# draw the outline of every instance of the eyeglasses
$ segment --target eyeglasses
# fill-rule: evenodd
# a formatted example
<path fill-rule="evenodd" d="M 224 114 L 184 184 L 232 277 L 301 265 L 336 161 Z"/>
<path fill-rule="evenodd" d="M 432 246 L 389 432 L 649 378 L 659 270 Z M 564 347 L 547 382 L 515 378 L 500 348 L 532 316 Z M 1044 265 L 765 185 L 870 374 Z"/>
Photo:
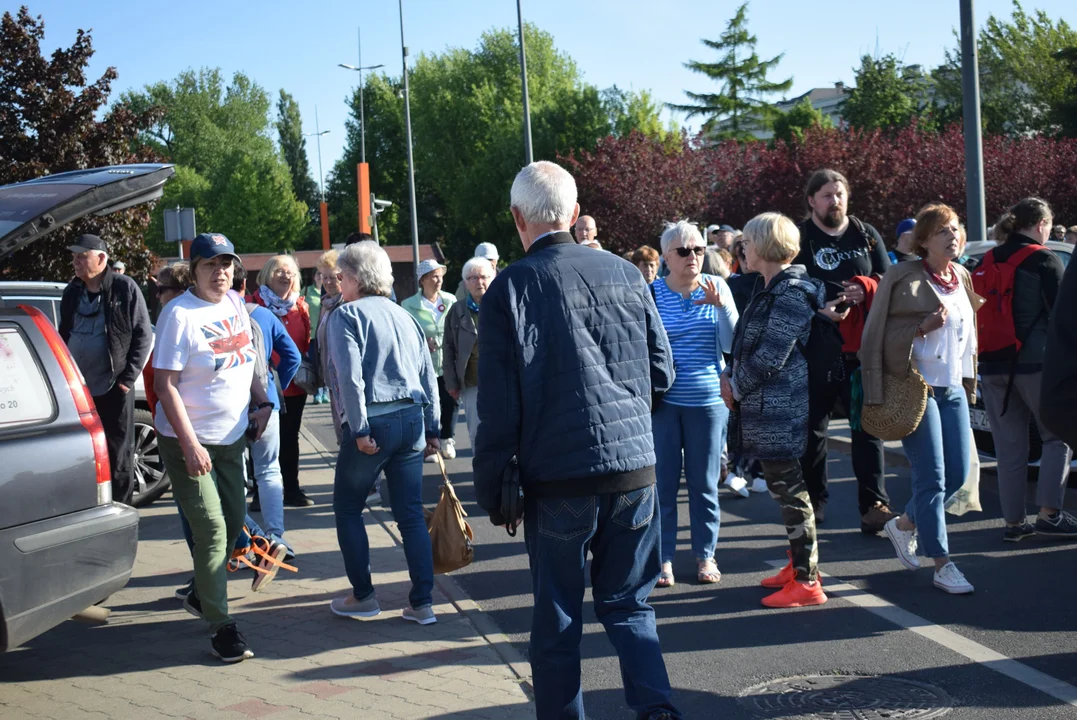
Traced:
<path fill-rule="evenodd" d="M 679 247 L 674 249 L 680 258 L 687 258 L 693 254 L 697 257 L 702 257 L 705 253 L 705 248 L 701 247 L 687 248 Z"/>
<path fill-rule="evenodd" d="M 286 269 L 279 269 L 272 273 L 276 276 L 290 279 L 295 277 L 295 274 L 290 271 Z"/>
<path fill-rule="evenodd" d="M 490 276 L 482 275 L 477 276 L 473 275 L 466 278 L 467 281 L 472 282 L 476 282 L 480 280 L 484 280 L 488 281 L 492 279 Z"/>

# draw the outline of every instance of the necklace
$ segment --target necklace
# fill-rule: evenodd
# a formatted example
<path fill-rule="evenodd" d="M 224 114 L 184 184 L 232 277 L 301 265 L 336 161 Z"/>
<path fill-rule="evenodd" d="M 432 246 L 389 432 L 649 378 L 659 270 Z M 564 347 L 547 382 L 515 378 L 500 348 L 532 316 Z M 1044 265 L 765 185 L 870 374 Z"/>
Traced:
<path fill-rule="evenodd" d="M 952 266 L 952 263 L 948 263 L 946 269 L 949 275 L 948 279 L 944 279 L 941 275 L 935 272 L 924 259 L 923 265 L 931 280 L 938 288 L 946 294 L 950 294 L 957 290 L 960 281 Z"/>

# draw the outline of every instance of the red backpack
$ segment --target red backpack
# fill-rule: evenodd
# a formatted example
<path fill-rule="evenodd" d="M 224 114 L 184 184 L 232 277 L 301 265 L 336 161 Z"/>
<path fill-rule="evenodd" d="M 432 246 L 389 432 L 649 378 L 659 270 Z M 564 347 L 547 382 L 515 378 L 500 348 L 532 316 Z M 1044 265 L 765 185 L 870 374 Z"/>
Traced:
<path fill-rule="evenodd" d="M 972 274 L 972 282 L 975 292 L 987 301 L 977 313 L 978 353 L 999 351 L 1015 346 L 1019 352 L 1024 340 L 1017 337 L 1013 313 L 1013 292 L 1015 272 L 1022 262 L 1034 253 L 1046 249 L 1039 245 L 1027 245 L 1014 253 L 1007 261 L 1000 263 L 995 261 L 994 250 L 987 252 L 982 263 Z"/>

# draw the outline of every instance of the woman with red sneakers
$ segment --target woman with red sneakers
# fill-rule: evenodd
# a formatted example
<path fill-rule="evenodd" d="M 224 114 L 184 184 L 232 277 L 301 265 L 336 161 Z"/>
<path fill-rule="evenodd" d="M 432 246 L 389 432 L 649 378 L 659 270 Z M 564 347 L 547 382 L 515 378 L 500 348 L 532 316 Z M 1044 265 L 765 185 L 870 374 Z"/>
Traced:
<path fill-rule="evenodd" d="M 309 349 L 311 333 L 311 322 L 309 310 L 305 300 L 300 293 L 300 272 L 294 257 L 290 255 L 279 255 L 270 259 L 261 270 L 257 279 L 260 286 L 253 294 L 253 301 L 265 307 L 278 317 L 301 353 L 305 355 Z M 299 487 L 299 436 L 303 412 L 307 399 L 307 392 L 293 383 L 284 389 L 284 409 L 280 417 L 280 435 L 281 443 L 279 459 L 283 480 L 285 506 L 306 507 L 314 504 Z M 277 361 L 275 354 L 271 361 L 275 365 Z"/>
<path fill-rule="evenodd" d="M 743 230 L 746 270 L 761 273 L 763 289 L 755 295 L 741 317 L 734 336 L 731 365 L 721 375 L 722 398 L 739 419 L 741 452 L 760 462 L 769 492 L 778 501 L 790 544 L 790 562 L 778 574 L 762 581 L 762 586 L 778 591 L 762 599 L 763 606 L 778 608 L 818 605 L 827 602 L 818 577 L 818 550 L 815 515 L 799 461 L 808 442 L 808 364 L 799 348 L 807 344 L 814 315 L 826 305 L 824 283 L 809 277 L 804 266 L 791 264 L 800 250 L 800 235 L 795 223 L 780 213 L 765 213 L 749 221 Z"/>

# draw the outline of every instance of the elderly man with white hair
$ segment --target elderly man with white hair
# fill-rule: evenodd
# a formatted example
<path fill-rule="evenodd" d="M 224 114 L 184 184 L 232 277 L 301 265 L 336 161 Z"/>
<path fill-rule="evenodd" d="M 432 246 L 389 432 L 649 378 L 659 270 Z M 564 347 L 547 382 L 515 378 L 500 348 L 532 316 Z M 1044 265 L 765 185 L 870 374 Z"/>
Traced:
<path fill-rule="evenodd" d="M 546 161 L 529 164 L 516 177 L 511 190 L 511 209 L 526 256 L 501 271 L 485 293 L 479 318 L 478 427 L 473 467 L 477 501 L 495 524 L 517 523 L 502 506 L 503 479 L 515 460 L 523 492 L 523 518 L 534 591 L 530 654 L 538 718 L 583 717 L 580 649 L 587 550 L 593 555 L 591 577 L 595 611 L 619 656 L 627 703 L 640 719 L 679 718 L 659 645 L 653 609 L 646 602 L 660 572 L 658 505 L 655 493 L 655 457 L 651 428 L 653 394 L 668 391 L 673 381 L 672 353 L 649 289 L 637 267 L 612 253 L 595 252 L 574 242 L 569 230 L 579 215 L 575 179 L 560 166 Z"/>
<path fill-rule="evenodd" d="M 393 284 L 392 267 L 386 252 L 371 240 L 348 245 L 337 258 L 343 304 L 329 318 L 329 387 L 342 408 L 341 441 L 334 482 L 333 504 L 338 538 L 352 592 L 331 602 L 331 611 L 340 616 L 367 618 L 381 614 L 371 578 L 369 545 L 362 514 L 377 475 L 384 472 L 389 491 L 390 505 L 400 531 L 412 586 L 402 618 L 425 626 L 437 621 L 432 609 L 433 558 L 422 506 L 422 457 L 439 451 L 439 402 L 437 382 L 426 338 L 417 320 L 390 299 Z"/>

